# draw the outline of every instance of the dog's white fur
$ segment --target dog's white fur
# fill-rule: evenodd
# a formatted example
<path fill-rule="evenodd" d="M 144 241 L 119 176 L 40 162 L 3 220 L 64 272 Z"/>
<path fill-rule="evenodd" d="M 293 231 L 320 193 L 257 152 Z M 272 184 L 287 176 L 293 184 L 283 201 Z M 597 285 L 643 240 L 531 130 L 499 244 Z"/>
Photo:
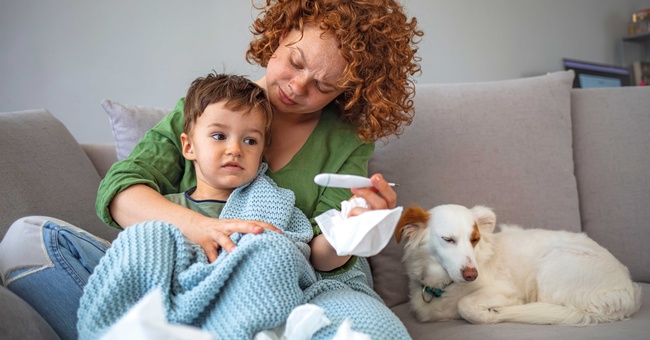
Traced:
<path fill-rule="evenodd" d="M 536 229 L 523 229 L 517 226 L 500 226 L 501 232 L 493 233 L 497 218 L 492 210 L 483 206 L 476 206 L 471 209 L 458 205 L 442 205 L 427 211 L 417 207 L 407 209 L 398 224 L 395 235 L 399 243 L 403 235 L 406 239 L 403 260 L 409 279 L 410 305 L 420 322 L 463 318 L 471 323 L 486 324 L 502 322 L 517 322 L 539 324 L 587 325 L 627 319 L 640 308 L 641 288 L 631 280 L 628 269 L 609 252 L 584 234 Z M 437 288 L 444 291 L 439 298 L 430 293 Z"/>

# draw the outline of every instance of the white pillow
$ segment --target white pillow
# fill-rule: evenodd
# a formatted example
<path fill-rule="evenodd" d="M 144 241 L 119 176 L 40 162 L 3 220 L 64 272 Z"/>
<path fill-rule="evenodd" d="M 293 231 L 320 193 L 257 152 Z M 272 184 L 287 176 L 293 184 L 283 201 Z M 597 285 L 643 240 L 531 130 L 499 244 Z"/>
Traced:
<path fill-rule="evenodd" d="M 144 136 L 146 132 L 152 128 L 166 115 L 173 110 L 172 109 L 120 104 L 114 101 L 105 99 L 100 103 L 109 116 L 117 154 L 118 160 L 122 160 L 128 157 L 134 147 Z"/>

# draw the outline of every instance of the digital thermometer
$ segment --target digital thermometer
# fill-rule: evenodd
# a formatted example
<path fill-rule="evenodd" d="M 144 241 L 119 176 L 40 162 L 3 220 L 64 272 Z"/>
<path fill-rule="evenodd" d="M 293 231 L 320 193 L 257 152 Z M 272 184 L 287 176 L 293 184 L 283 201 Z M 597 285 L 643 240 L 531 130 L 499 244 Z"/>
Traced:
<path fill-rule="evenodd" d="M 314 182 L 321 186 L 333 187 L 342 188 L 358 188 L 373 187 L 372 183 L 370 179 L 365 177 L 353 175 L 334 174 L 326 173 L 315 175 Z M 389 183 L 390 186 L 396 186 L 396 183 Z"/>

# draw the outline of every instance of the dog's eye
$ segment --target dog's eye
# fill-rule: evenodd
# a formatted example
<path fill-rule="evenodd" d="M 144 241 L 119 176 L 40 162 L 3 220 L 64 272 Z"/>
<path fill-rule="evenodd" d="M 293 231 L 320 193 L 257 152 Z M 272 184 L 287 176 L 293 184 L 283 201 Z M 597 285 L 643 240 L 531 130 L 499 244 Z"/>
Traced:
<path fill-rule="evenodd" d="M 451 244 L 455 244 L 456 243 L 455 239 L 454 239 L 450 237 L 442 237 L 442 239 L 446 242 Z"/>
<path fill-rule="evenodd" d="M 475 244 L 479 242 L 480 240 L 480 238 L 473 238 L 475 239 L 471 239 L 470 242 L 473 244 Z"/>

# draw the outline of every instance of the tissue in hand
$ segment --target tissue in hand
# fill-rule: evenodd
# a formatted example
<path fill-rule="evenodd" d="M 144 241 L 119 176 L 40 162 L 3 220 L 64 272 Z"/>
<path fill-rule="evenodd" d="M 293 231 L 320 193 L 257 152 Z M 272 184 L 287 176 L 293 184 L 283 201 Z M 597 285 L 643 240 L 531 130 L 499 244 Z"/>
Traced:
<path fill-rule="evenodd" d="M 372 210 L 356 216 L 351 217 L 347 217 L 351 209 L 358 206 L 368 208 L 366 201 L 362 198 L 355 198 L 351 200 L 342 202 L 342 208 L 340 212 L 335 209 L 332 209 L 316 217 L 315 219 L 328 242 L 333 246 L 339 256 L 350 255 L 362 256 L 366 257 L 375 255 L 381 251 L 388 243 L 393 235 L 394 230 L 402 213 L 402 206 L 392 209 Z"/>

